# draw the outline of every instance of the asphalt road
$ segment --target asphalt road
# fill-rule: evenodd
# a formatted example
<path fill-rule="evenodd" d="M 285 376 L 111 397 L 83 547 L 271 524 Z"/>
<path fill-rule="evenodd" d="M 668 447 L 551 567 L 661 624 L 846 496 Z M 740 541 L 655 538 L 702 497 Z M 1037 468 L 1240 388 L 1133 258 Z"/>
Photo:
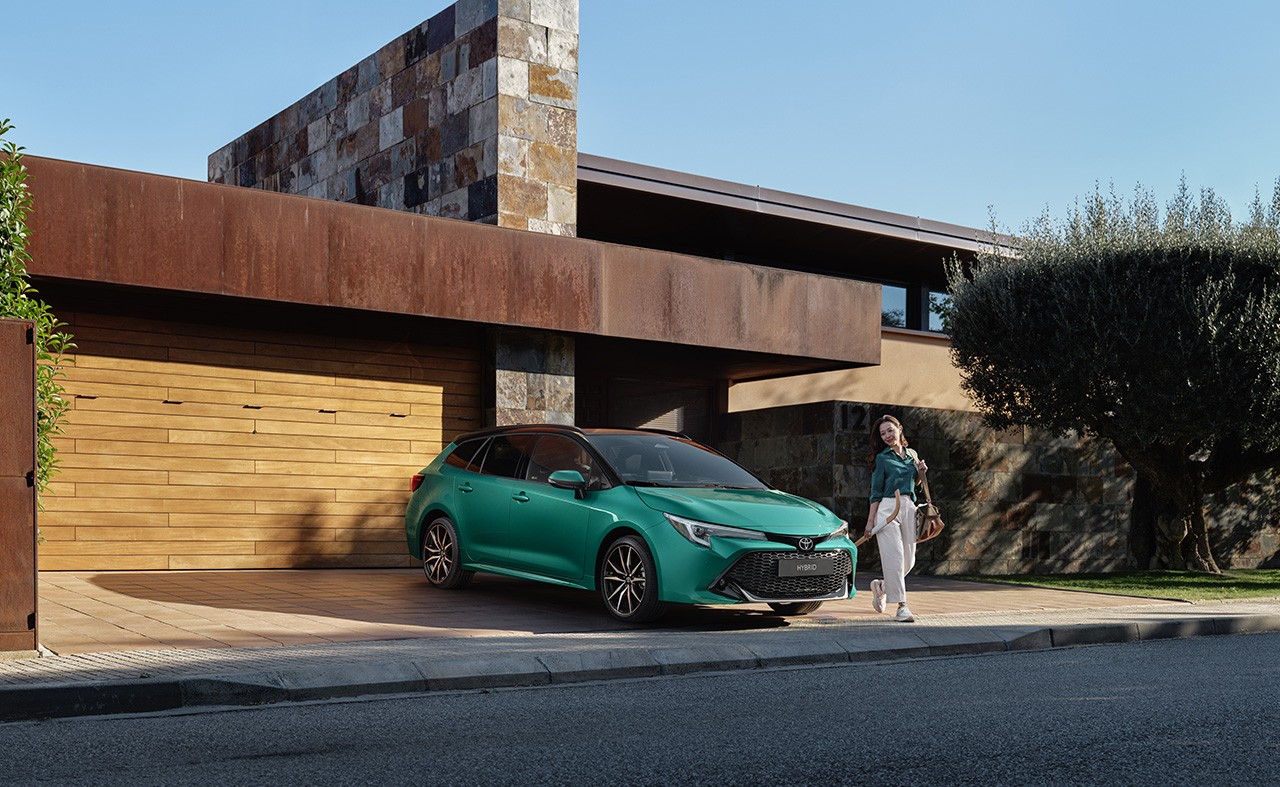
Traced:
<path fill-rule="evenodd" d="M 872 665 L 750 672 L 171 715 L 0 724 L 0 782 L 7 784 L 646 784 L 1205 784 L 1280 784 L 1280 634 L 1258 634 Z"/>

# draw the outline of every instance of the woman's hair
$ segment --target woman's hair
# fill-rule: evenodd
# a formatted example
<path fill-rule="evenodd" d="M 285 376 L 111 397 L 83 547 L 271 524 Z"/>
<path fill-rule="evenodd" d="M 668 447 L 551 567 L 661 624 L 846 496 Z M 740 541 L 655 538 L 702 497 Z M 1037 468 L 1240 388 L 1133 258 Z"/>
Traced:
<path fill-rule="evenodd" d="M 894 424 L 898 429 L 901 435 L 901 442 L 904 448 L 908 445 L 904 429 L 900 421 L 891 415 L 883 415 L 873 423 L 870 432 L 870 451 L 868 457 L 868 466 L 874 469 L 876 456 L 888 446 L 880 436 L 881 425 L 886 422 Z"/>

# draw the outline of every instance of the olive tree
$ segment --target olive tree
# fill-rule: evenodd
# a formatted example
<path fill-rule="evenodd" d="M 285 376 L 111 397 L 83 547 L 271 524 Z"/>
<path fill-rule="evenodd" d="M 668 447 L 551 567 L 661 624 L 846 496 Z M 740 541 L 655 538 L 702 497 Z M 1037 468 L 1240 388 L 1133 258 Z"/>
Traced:
<path fill-rule="evenodd" d="M 64 355 L 74 348 L 70 335 L 46 303 L 39 299 L 28 278 L 26 264 L 31 259 L 26 249 L 28 234 L 26 218 L 33 204 L 26 182 L 28 172 L 22 161 L 22 148 L 4 137 L 12 128 L 10 121 L 6 119 L 0 121 L 0 317 L 33 320 L 35 325 L 37 367 L 36 374 L 37 441 L 37 488 L 42 493 L 58 468 L 53 438 L 60 433 L 68 405 L 61 382 L 64 375 L 62 366 L 69 361 Z"/>
<path fill-rule="evenodd" d="M 1194 197 L 1184 182 L 1163 213 L 1151 193 L 1139 188 L 1130 201 L 1097 190 L 1057 222 L 1047 215 L 1029 224 L 1011 247 L 990 246 L 973 261 L 951 260 L 946 268 L 953 301 L 944 319 L 962 381 L 991 426 L 1002 428 L 1028 424 L 1058 433 L 1092 434 L 1110 440 L 1153 498 L 1148 554 L 1136 556 L 1142 566 L 1218 571 L 1209 538 L 1204 498 L 1280 463 L 1280 181 L 1269 204 L 1255 196 L 1247 221 L 1235 222 L 1224 202 L 1208 189 Z"/>

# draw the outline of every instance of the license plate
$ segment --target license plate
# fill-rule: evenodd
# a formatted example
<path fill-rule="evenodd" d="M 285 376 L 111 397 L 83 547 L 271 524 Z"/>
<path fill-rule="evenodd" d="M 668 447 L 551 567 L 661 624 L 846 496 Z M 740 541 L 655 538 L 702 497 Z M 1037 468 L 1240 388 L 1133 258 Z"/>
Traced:
<path fill-rule="evenodd" d="M 834 558 L 830 556 L 807 556 L 793 559 L 782 559 L 778 561 L 778 577 L 788 577 L 814 575 L 830 575 L 834 573 Z"/>

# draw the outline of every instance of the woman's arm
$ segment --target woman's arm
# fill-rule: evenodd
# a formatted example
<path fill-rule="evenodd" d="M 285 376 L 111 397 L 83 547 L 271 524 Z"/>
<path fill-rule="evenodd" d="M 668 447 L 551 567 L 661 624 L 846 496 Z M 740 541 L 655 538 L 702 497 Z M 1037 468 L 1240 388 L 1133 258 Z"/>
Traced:
<path fill-rule="evenodd" d="M 871 480 L 870 501 L 870 508 L 865 533 L 869 536 L 871 531 L 874 526 L 876 513 L 881 500 L 885 497 L 886 472 L 883 465 L 883 459 L 879 454 L 876 458 Z"/>
<path fill-rule="evenodd" d="M 879 500 L 871 502 L 870 506 L 869 515 L 864 530 L 864 534 L 869 537 L 874 526 L 877 512 L 880 504 Z"/>

